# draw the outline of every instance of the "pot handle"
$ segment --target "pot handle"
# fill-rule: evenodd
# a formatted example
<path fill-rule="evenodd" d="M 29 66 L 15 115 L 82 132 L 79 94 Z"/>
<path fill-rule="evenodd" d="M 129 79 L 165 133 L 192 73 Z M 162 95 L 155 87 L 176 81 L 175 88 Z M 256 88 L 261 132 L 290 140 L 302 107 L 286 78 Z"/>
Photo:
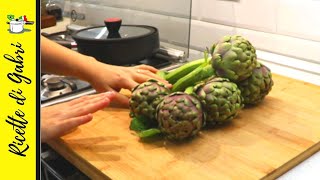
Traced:
<path fill-rule="evenodd" d="M 109 33 L 108 34 L 107 38 L 121 38 L 120 33 L 119 35 L 119 30 L 121 26 L 122 22 L 122 19 L 118 18 L 108 18 L 104 20 L 105 25 L 107 28 Z"/>
<path fill-rule="evenodd" d="M 34 23 L 34 21 L 25 21 L 25 24 L 28 25 L 33 25 Z"/>

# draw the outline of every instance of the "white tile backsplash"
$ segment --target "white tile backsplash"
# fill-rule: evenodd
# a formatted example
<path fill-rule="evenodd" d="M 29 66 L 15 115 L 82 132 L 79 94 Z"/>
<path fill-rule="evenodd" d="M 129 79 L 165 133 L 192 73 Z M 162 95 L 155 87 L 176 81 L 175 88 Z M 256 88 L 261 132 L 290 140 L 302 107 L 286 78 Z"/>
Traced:
<path fill-rule="evenodd" d="M 190 10 L 190 0 L 173 0 L 175 1 L 169 0 L 144 0 L 143 3 L 140 3 L 140 7 L 142 7 L 146 10 L 152 12 L 163 14 L 171 15 L 179 17 L 182 17 L 189 18 Z"/>
<path fill-rule="evenodd" d="M 127 20 L 128 15 L 124 10 L 117 8 L 103 6 L 95 5 L 89 4 L 91 5 L 87 5 L 87 9 L 86 20 L 88 23 L 88 24 L 95 25 L 104 25 L 104 20 L 107 18 L 113 17 L 117 17 L 122 18 L 123 22 L 123 24 L 125 24 L 127 23 L 126 19 Z"/>
<path fill-rule="evenodd" d="M 192 8 L 194 9 L 192 13 L 197 13 L 192 15 L 196 20 L 200 20 L 214 23 L 218 24 L 229 25 L 235 25 L 235 17 L 234 4 L 232 1 L 212 0 L 197 0 L 193 1 L 193 6 Z"/>
<path fill-rule="evenodd" d="M 245 37 L 258 49 L 271 52 L 302 59 L 307 61 L 311 61 L 320 63 L 320 42 L 305 40 L 306 39 L 296 38 L 279 34 L 275 34 L 245 29 L 237 28 L 236 33 Z"/>
<path fill-rule="evenodd" d="M 260 61 L 269 68 L 270 68 L 272 73 L 273 73 L 296 79 L 306 82 L 314 84 L 320 86 L 320 76 L 312 73 L 310 73 L 303 71 L 298 70 L 290 67 L 282 66 L 272 63 L 264 61 Z"/>
<path fill-rule="evenodd" d="M 151 0 L 153 1 L 147 0 L 115 0 L 117 1 L 111 0 L 85 0 L 89 2 L 100 1 L 99 3 L 93 3 L 96 4 L 100 4 L 105 6 L 116 7 L 126 9 L 130 9 L 144 11 L 160 14 L 182 17 L 188 18 L 190 13 L 190 4 L 191 4 L 190 0 L 174 0 L 176 1 L 168 0 Z"/>
<path fill-rule="evenodd" d="M 245 36 L 257 49 L 299 59 L 305 62 L 320 64 L 320 0 L 192 0 L 192 16 L 190 38 L 190 48 L 193 49 L 203 51 L 206 47 L 210 46 L 224 35 L 237 34 Z M 184 47 L 188 42 L 188 34 L 179 32 L 187 32 L 189 20 L 187 16 L 189 12 L 190 0 L 177 0 L 175 1 L 163 0 L 81 0 L 90 3 L 86 9 L 79 7 L 82 11 L 86 11 L 87 19 L 88 23 L 95 24 L 103 24 L 103 19 L 107 16 L 114 16 L 121 17 L 124 23 L 128 22 L 139 24 L 147 24 L 155 26 L 159 29 L 161 41 L 177 44 L 182 43 Z M 300 66 L 307 71 L 313 69 L 309 66 Z M 292 62 L 287 61 L 288 65 Z"/>
<path fill-rule="evenodd" d="M 234 13 L 236 21 L 237 27 L 246 28 L 263 31 L 266 32 L 276 32 L 276 24 L 277 0 L 240 0 L 239 2 L 235 3 L 234 4 Z"/>
<path fill-rule="evenodd" d="M 277 15 L 278 13 L 278 18 L 276 23 L 278 26 L 278 33 L 298 37 L 305 39 L 308 39 L 316 41 L 320 41 L 320 0 L 279 0 L 279 5 Z"/>
<path fill-rule="evenodd" d="M 170 43 L 178 45 L 187 46 L 188 42 L 188 37 L 189 33 L 187 32 L 189 27 L 189 19 L 181 18 L 179 18 L 168 16 L 156 14 L 152 14 L 145 12 L 140 12 L 135 14 L 136 18 L 132 21 L 135 24 L 145 24 L 153 26 L 158 28 L 161 40 Z"/>
<path fill-rule="evenodd" d="M 200 0 L 193 0 L 192 3 L 192 7 L 191 11 L 192 9 L 191 14 L 191 18 L 195 20 L 200 20 L 201 18 L 200 14 L 201 12 L 201 5 Z"/>
<path fill-rule="evenodd" d="M 206 49 L 206 47 L 211 48 L 212 44 L 217 42 L 222 36 L 227 35 L 235 34 L 235 28 L 228 26 L 199 21 L 197 20 L 192 20 L 191 27 L 191 36 L 190 41 L 191 47 L 192 49 L 196 49 L 202 51 Z"/>

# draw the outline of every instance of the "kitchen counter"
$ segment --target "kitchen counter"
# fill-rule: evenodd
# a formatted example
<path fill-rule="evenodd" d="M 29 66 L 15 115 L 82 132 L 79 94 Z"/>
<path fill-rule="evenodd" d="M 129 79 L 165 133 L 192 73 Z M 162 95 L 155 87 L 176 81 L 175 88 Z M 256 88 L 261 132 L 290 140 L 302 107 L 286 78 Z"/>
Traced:
<path fill-rule="evenodd" d="M 58 21 L 56 25 L 56 26 L 49 27 L 47 28 L 41 29 L 41 32 L 44 32 L 49 34 L 59 32 L 64 31 L 68 28 L 66 28 L 68 24 L 69 25 L 71 21 L 70 18 L 68 18 L 64 17 L 62 21 Z"/>
<path fill-rule="evenodd" d="M 314 179 L 320 176 L 319 168 L 320 170 L 320 152 L 318 152 L 298 165 L 280 177 L 278 179 L 294 179 L 292 178 L 299 179 L 299 177 L 305 179 Z M 72 143 L 73 138 L 80 137 L 79 135 L 86 131 L 80 127 L 78 130 L 71 134 L 56 141 L 57 142 L 52 142 L 52 146 L 58 149 L 59 152 L 59 147 L 56 146 L 58 143 L 61 148 L 67 148 L 70 154 L 61 154 L 68 159 L 75 158 L 70 156 L 76 156 L 76 162 L 72 162 L 80 166 L 84 166 L 79 164 L 79 158 L 83 160 L 85 154 L 79 154 L 81 147 L 75 146 L 70 145 L 70 139 Z M 51 33 L 65 30 L 66 25 L 70 22 L 67 18 L 62 22 L 58 22 L 57 26 L 44 29 L 42 29 L 42 33 L 43 32 Z M 304 90 L 301 90 L 301 93 L 304 94 L 304 98 L 309 98 L 312 100 L 314 96 L 319 98 L 319 90 L 309 93 L 305 94 Z M 306 108 L 312 106 L 319 107 L 319 101 L 312 104 L 308 104 Z M 300 82 L 302 83 L 298 83 L 300 87 L 309 86 L 310 84 Z M 96 154 L 96 157 L 92 158 L 94 162 L 98 161 L 99 154 Z M 89 167 L 95 166 L 91 163 L 89 163 Z M 137 141 L 134 136 L 130 139 Z M 90 148 L 87 146 L 83 146 L 83 148 Z M 295 103 L 300 102 L 298 99 Z M 319 118 L 319 113 L 318 116 L 313 118 Z M 286 85 L 282 85 L 284 89 Z M 319 89 L 320 87 L 316 87 L 315 89 Z M 95 126 L 99 126 L 98 122 Z M 106 148 L 109 146 L 102 146 Z M 104 167 L 107 169 L 109 166 Z M 100 114 L 104 112 L 98 112 Z M 85 167 L 79 167 L 80 169 Z M 315 152 L 319 150 L 314 150 Z M 82 127 L 85 128 L 86 126 Z M 277 84 L 274 85 L 277 86 Z M 319 138 L 319 136 L 316 137 Z M 298 87 L 293 87 L 296 88 Z M 277 107 L 280 108 L 282 107 Z M 95 169 L 97 168 L 92 168 Z"/>
<path fill-rule="evenodd" d="M 124 109 L 109 107 L 94 114 L 94 120 L 78 128 L 73 132 L 59 139 L 49 142 L 50 146 L 90 177 L 94 179 L 108 178 L 115 179 L 127 179 L 131 177 L 137 177 L 144 179 L 155 177 L 162 179 L 172 178 L 177 179 L 209 179 L 213 177 L 220 179 L 226 178 L 253 179 L 273 179 L 290 169 L 320 149 L 320 109 L 320 87 L 307 83 L 278 75 L 273 74 L 274 85 L 271 92 L 262 103 L 255 107 L 243 109 L 237 117 L 230 124 L 212 129 L 203 130 L 200 135 L 188 142 L 177 144 L 161 139 L 142 143 L 133 132 L 129 130 L 130 118 L 128 109 Z M 280 178 L 290 178 L 290 173 Z M 313 174 L 310 178 L 318 174 Z M 297 170 L 292 173 L 300 172 Z"/>

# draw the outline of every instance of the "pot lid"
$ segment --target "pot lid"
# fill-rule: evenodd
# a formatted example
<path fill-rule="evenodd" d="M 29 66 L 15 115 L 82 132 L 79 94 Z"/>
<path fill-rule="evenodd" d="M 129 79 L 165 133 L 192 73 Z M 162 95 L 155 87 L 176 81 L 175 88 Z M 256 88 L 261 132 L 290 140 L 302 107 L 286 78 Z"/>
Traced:
<path fill-rule="evenodd" d="M 151 34 L 155 31 L 155 29 L 149 26 L 133 25 L 122 25 L 121 27 L 121 19 L 117 18 L 109 18 L 104 21 L 105 22 L 105 26 L 92 27 L 90 28 L 83 29 L 75 33 L 76 37 L 81 39 L 100 40 L 121 39 L 135 38 Z"/>
<path fill-rule="evenodd" d="M 11 19 L 10 24 L 15 25 L 19 25 L 25 23 L 23 22 L 25 21 L 21 20 L 15 19 L 17 20 L 12 20 Z"/>

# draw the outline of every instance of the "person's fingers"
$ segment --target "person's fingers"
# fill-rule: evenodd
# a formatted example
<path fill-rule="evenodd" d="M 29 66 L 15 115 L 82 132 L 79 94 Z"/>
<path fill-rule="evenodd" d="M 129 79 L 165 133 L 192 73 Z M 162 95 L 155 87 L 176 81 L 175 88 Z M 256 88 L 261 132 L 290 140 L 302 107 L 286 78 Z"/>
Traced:
<path fill-rule="evenodd" d="M 69 111 L 69 117 L 80 116 L 90 113 L 93 113 L 104 108 L 110 104 L 111 100 L 115 98 L 115 92 L 108 92 L 103 94 L 105 95 L 101 97 L 97 97 L 86 101 L 82 103 L 80 103 L 80 106 L 77 106 L 73 108 Z"/>
<path fill-rule="evenodd" d="M 134 79 L 126 79 L 118 83 L 118 86 L 125 89 L 131 90 L 138 85 L 140 84 L 138 82 L 133 80 Z"/>
<path fill-rule="evenodd" d="M 126 96 L 116 91 L 110 87 L 107 87 L 107 90 L 114 93 L 114 95 L 112 99 L 112 103 L 111 101 L 110 106 L 117 107 L 121 107 L 125 108 L 129 107 L 129 98 Z M 128 84 L 124 86 L 133 86 L 131 85 L 135 86 L 139 84 L 135 82 L 134 83 L 130 85 L 131 82 L 127 82 L 123 84 Z M 127 88 L 123 87 L 123 88 L 132 90 L 131 89 L 131 87 L 127 87 Z"/>
<path fill-rule="evenodd" d="M 160 82 L 164 83 L 166 86 L 170 88 L 172 86 L 169 82 L 157 75 L 149 71 L 145 70 L 140 70 L 140 71 L 138 70 L 136 74 L 134 76 L 137 80 L 138 83 L 142 83 L 150 79 L 154 79 L 159 81 Z"/>
<path fill-rule="evenodd" d="M 138 75 L 139 74 L 143 74 L 149 76 L 151 78 L 153 78 L 158 80 L 162 80 L 166 81 L 159 76 L 150 71 L 146 70 L 137 70 Z"/>
<path fill-rule="evenodd" d="M 155 77 L 149 75 L 143 74 L 145 73 L 141 73 L 137 74 L 137 73 L 133 75 L 134 80 L 138 83 L 140 84 L 147 81 L 151 79 L 154 79 L 164 84 L 166 87 L 170 88 L 173 86 L 170 83 L 158 76 L 158 78 L 155 74 Z"/>
<path fill-rule="evenodd" d="M 92 102 L 87 104 L 79 110 L 79 115 L 83 115 L 90 112 L 91 113 L 93 113 L 104 108 L 109 105 L 111 101 L 107 98 L 103 98 L 105 99 L 99 100 L 96 102 Z"/>
<path fill-rule="evenodd" d="M 139 65 L 134 67 L 136 67 L 136 68 L 150 71 L 154 73 L 157 73 L 158 71 L 159 70 L 151 66 L 147 65 Z"/>
<path fill-rule="evenodd" d="M 141 73 L 133 75 L 133 79 L 138 83 L 139 83 L 139 84 L 147 81 L 151 79 L 154 79 L 152 78 L 151 77 Z"/>
<path fill-rule="evenodd" d="M 96 94 L 86 95 L 79 98 L 73 100 L 69 102 L 68 101 L 68 105 L 72 106 L 73 105 L 78 105 L 80 103 L 84 102 L 88 100 L 93 100 L 91 99 L 98 98 L 106 95 L 103 93 L 98 93 Z"/>
<path fill-rule="evenodd" d="M 55 137 L 59 137 L 64 135 L 68 133 L 75 128 L 83 124 L 90 122 L 93 118 L 92 114 L 87 114 L 85 115 L 76 117 L 65 120 L 57 125 L 57 127 L 53 129 L 52 127 L 51 129 L 56 132 L 51 132 Z"/>
<path fill-rule="evenodd" d="M 112 106 L 128 107 L 129 107 L 129 98 L 126 96 L 120 93 L 116 92 L 115 94 L 114 101 L 111 102 Z"/>
<path fill-rule="evenodd" d="M 114 92 L 112 91 L 107 91 L 107 92 L 91 95 L 86 96 L 88 97 L 82 97 L 78 98 L 83 100 L 82 101 L 78 101 L 78 103 L 73 105 L 74 106 L 70 106 L 70 108 L 84 107 L 85 106 L 88 104 L 93 103 L 95 103 L 107 98 L 107 99 L 112 100 L 112 99 L 114 96 Z"/>

